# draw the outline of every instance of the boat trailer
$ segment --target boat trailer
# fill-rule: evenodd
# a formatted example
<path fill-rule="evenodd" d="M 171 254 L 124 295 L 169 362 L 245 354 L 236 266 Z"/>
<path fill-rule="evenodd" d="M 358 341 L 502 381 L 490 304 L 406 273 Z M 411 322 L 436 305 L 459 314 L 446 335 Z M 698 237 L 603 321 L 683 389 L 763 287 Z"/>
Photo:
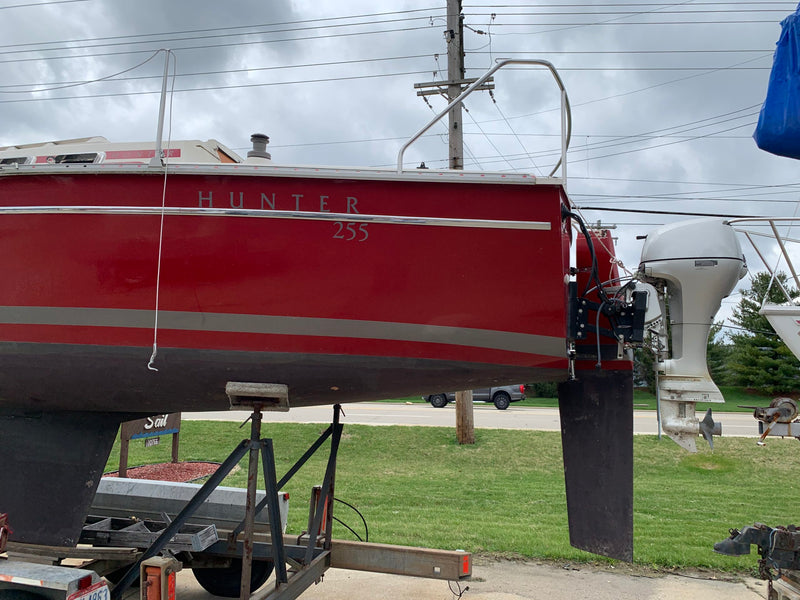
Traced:
<path fill-rule="evenodd" d="M 800 532 L 794 525 L 780 526 L 773 528 L 761 523 L 755 523 L 752 527 L 748 526 L 740 530 L 731 528 L 729 538 L 715 544 L 714 551 L 724 555 L 735 556 L 750 554 L 750 546 L 755 544 L 761 557 L 758 563 L 758 570 L 761 578 L 768 581 L 768 600 L 800 600 Z"/>
<path fill-rule="evenodd" d="M 343 427 L 340 405 L 334 405 L 332 422 L 281 479 L 277 480 L 272 439 L 261 439 L 262 410 L 288 410 L 288 390 L 286 385 L 230 382 L 226 386 L 232 409 L 251 408 L 249 439 L 244 439 L 203 485 L 160 482 L 138 482 L 151 489 L 139 497 L 130 488 L 115 495 L 99 490 L 77 547 L 57 547 L 8 542 L 9 561 L 0 559 L 0 583 L 7 571 L 29 563 L 17 561 L 45 562 L 44 568 L 76 569 L 52 566 L 68 559 L 112 582 L 104 592 L 88 600 L 119 600 L 130 597 L 129 588 L 139 580 L 141 600 L 175 600 L 175 574 L 185 567 L 191 568 L 200 585 L 212 594 L 244 600 L 288 600 L 296 598 L 314 583 L 319 583 L 328 568 L 360 570 L 457 581 L 471 576 L 471 554 L 463 551 L 447 551 L 332 539 L 335 469 Z M 312 489 L 307 530 L 297 537 L 285 536 L 288 495 L 278 492 L 330 438 L 330 448 L 322 484 Z M 228 504 L 228 511 L 211 497 L 243 491 L 219 487 L 226 476 L 249 453 L 248 476 L 243 519 L 241 505 Z M 14 588 L 28 592 L 28 597 L 53 600 L 83 600 L 83 596 L 53 592 L 25 581 Z M 190 488 L 193 495 L 174 517 L 167 514 L 178 502 L 175 496 L 184 496 Z M 260 458 L 265 492 L 256 491 Z M 134 480 L 109 481 L 106 491 L 127 481 L 136 486 Z M 261 588 L 274 570 L 275 586 Z M 0 522 L 0 533 L 8 526 L 4 520 Z"/>

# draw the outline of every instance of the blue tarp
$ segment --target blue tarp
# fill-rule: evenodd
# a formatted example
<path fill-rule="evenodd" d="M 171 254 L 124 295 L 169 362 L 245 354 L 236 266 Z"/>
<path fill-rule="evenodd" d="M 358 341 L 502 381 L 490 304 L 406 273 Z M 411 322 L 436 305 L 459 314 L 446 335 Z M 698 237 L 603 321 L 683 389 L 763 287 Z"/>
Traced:
<path fill-rule="evenodd" d="M 777 155 L 800 159 L 800 4 L 795 13 L 781 21 L 782 32 L 776 48 L 765 101 L 762 107 L 757 125 L 753 136 L 759 148 Z"/>

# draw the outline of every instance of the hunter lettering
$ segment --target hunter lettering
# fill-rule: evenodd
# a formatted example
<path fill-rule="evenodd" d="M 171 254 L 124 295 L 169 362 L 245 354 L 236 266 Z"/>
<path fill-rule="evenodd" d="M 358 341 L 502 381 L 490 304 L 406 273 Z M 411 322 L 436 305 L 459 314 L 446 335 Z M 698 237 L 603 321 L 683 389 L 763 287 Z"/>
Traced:
<path fill-rule="evenodd" d="M 203 208 L 226 208 L 250 210 L 263 210 L 328 213 L 360 214 L 358 197 L 353 196 L 335 196 L 324 194 L 310 194 L 296 192 L 280 195 L 274 192 L 261 192 L 257 195 L 238 191 L 215 192 L 198 190 L 198 207 Z M 333 229 L 331 237 L 338 240 L 362 242 L 369 238 L 368 224 L 363 223 L 358 224 L 338 221 L 332 223 Z"/>
<path fill-rule="evenodd" d="M 359 214 L 358 198 L 351 196 L 338 197 L 329 195 L 311 195 L 298 192 L 289 194 L 282 197 L 275 193 L 261 192 L 258 196 L 239 191 L 232 191 L 220 194 L 212 191 L 200 191 L 198 193 L 198 207 L 203 208 L 224 208 L 266 210 L 286 210 L 316 212 L 337 212 L 351 214 Z"/>

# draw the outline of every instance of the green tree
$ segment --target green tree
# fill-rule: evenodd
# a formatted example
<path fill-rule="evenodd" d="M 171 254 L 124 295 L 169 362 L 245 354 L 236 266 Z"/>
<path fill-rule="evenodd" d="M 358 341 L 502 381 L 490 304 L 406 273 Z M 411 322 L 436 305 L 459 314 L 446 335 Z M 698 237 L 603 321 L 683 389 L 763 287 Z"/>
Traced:
<path fill-rule="evenodd" d="M 733 347 L 729 361 L 729 366 L 733 383 L 770 395 L 792 392 L 800 389 L 800 363 L 776 333 L 765 317 L 758 313 L 765 295 L 769 301 L 779 304 L 785 302 L 786 298 L 778 285 L 774 284 L 770 286 L 771 277 L 769 273 L 761 272 L 754 275 L 750 289 L 742 291 L 742 298 L 739 304 L 733 311 L 732 321 L 742 329 L 730 335 Z M 777 278 L 793 299 L 800 295 L 799 291 L 788 286 L 788 279 L 784 273 L 778 273 Z"/>
<path fill-rule="evenodd" d="M 710 329 L 707 347 L 707 365 L 711 376 L 714 382 L 718 385 L 727 385 L 731 383 L 730 358 L 733 351 L 733 346 L 725 343 L 724 337 L 720 335 L 724 324 L 723 320 L 713 323 Z"/>
<path fill-rule="evenodd" d="M 651 348 L 650 334 L 648 331 L 645 345 L 634 350 L 634 385 L 638 387 L 645 387 L 649 393 L 655 394 L 656 390 L 655 360 L 655 356 Z"/>

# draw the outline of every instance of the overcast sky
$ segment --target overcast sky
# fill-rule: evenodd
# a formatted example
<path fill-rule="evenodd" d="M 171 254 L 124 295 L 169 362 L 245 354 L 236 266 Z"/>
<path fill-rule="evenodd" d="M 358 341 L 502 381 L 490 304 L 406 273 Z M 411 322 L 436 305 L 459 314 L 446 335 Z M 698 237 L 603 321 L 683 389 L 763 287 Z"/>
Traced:
<path fill-rule="evenodd" d="M 171 123 L 173 139 L 217 139 L 244 154 L 254 131 L 268 134 L 275 163 L 393 166 L 400 146 L 433 116 L 432 109 L 415 92 L 414 83 L 446 78 L 445 1 L 305 0 L 139 0 L 130 3 L 117 0 L 0 0 L 0 146 L 99 135 L 118 142 L 154 140 L 163 54 L 140 66 L 160 47 L 174 50 L 177 70 Z M 591 206 L 753 215 L 794 215 L 800 193 L 800 163 L 759 151 L 751 137 L 765 94 L 781 20 L 796 9 L 792 2 L 658 2 L 619 0 L 614 4 L 575 1 L 478 3 L 464 0 L 467 77 L 480 76 L 498 57 L 541 58 L 554 63 L 565 83 L 573 111 L 573 133 L 568 162 L 568 191 L 588 219 L 616 225 L 620 255 L 634 271 L 642 243 L 634 238 L 678 217 L 594 211 Z M 553 166 L 559 142 L 558 93 L 551 77 L 541 69 L 498 72 L 494 100 L 484 91 L 467 100 L 465 118 L 465 167 L 546 174 Z M 444 125 L 407 151 L 405 164 L 444 167 L 448 158 Z M 447 104 L 435 95 L 428 100 L 437 111 Z M 69 85 L 113 76 L 103 82 Z"/>

